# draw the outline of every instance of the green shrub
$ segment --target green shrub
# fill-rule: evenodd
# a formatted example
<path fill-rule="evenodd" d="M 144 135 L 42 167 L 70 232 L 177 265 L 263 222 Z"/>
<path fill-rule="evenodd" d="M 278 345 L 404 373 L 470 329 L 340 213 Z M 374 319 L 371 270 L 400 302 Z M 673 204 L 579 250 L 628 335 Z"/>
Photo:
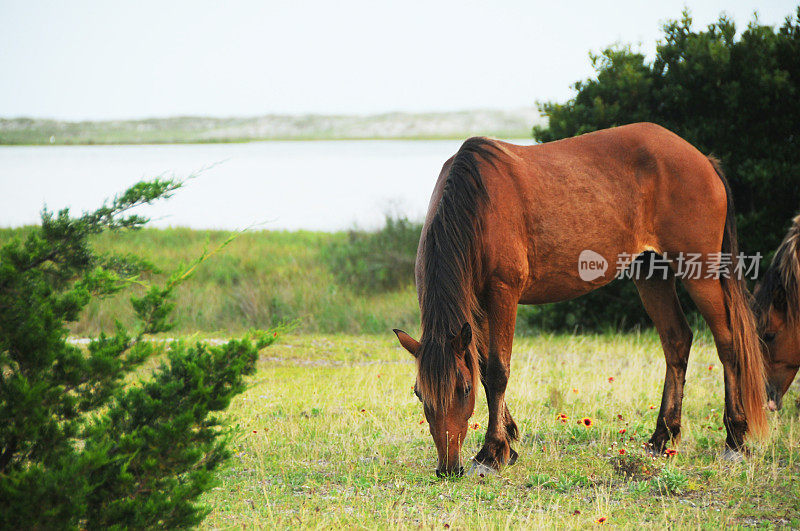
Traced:
<path fill-rule="evenodd" d="M 243 377 L 253 372 L 258 350 L 273 341 L 271 335 L 257 334 L 255 346 L 249 339 L 234 340 L 217 347 L 176 342 L 162 348 L 144 337 L 171 329 L 170 300 L 175 288 L 187 279 L 208 254 L 171 274 L 163 285 L 147 285 L 149 265 L 143 260 L 97 254 L 90 244 L 90 236 L 103 232 L 141 228 L 147 219 L 124 213 L 131 208 L 167 196 L 182 184 L 170 179 L 139 183 L 99 210 L 73 219 L 65 209 L 57 215 L 44 211 L 41 224 L 0 247 L 0 483 L 0 528 L 184 527 L 199 524 L 206 512 L 195 500 L 214 483 L 214 471 L 227 456 L 225 429 L 213 413 L 225 409 L 233 396 L 245 389 Z M 89 301 L 116 293 L 133 284 L 144 286 L 143 293 L 130 299 L 139 324 L 131 334 L 119 322 L 113 335 L 99 335 L 84 350 L 67 341 L 67 324 L 76 320 Z M 159 367 L 143 371 L 144 362 L 164 353 Z"/>
<path fill-rule="evenodd" d="M 555 483 L 548 475 L 539 473 L 534 473 L 529 476 L 526 486 L 531 488 L 540 487 L 553 487 Z"/>
<path fill-rule="evenodd" d="M 360 293 L 375 293 L 395 290 L 413 284 L 415 257 L 423 224 L 411 221 L 405 217 L 395 217 L 387 215 L 384 226 L 379 230 L 370 232 L 351 229 L 346 240 L 332 243 L 325 251 L 325 260 L 338 282 Z"/>
<path fill-rule="evenodd" d="M 659 475 L 651 480 L 652 488 L 654 491 L 665 494 L 680 494 L 684 492 L 688 485 L 688 477 L 682 472 L 677 470 L 672 467 L 665 467 Z"/>

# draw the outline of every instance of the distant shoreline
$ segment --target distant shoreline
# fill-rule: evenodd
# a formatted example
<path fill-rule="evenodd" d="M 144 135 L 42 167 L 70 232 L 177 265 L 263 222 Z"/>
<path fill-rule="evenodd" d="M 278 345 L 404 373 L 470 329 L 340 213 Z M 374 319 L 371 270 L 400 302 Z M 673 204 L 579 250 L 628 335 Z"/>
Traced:
<path fill-rule="evenodd" d="M 243 118 L 181 117 L 134 120 L 92 121 L 77 122 L 26 118 L 0 119 L 0 145 L 76 145 L 185 144 L 236 143 L 260 141 L 381 140 L 453 140 L 476 136 L 487 136 L 503 138 L 527 138 L 531 136 L 531 127 L 544 121 L 535 109 L 514 109 L 510 110 L 479 110 L 432 113 L 390 113 L 374 115 L 271 115 Z"/>

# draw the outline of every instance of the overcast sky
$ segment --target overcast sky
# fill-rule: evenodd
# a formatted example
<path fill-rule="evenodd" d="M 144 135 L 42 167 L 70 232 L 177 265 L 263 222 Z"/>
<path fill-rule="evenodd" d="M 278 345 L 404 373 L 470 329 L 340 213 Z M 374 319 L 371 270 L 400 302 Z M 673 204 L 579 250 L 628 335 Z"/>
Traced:
<path fill-rule="evenodd" d="M 776 25 L 796 11 L 796 0 L 656 1 L 419 1 L 343 0 L 319 2 L 291 1 L 71 1 L 0 0 L 0 115 L 84 119 L 134 118 L 182 115 L 253 115 L 271 113 L 364 113 L 532 106 L 536 100 L 562 100 L 570 96 L 570 84 L 591 74 L 587 53 L 617 41 L 636 44 L 651 58 L 664 21 L 679 17 L 684 4 L 689 6 L 697 27 L 704 27 L 724 11 L 743 29 L 756 10 L 762 23 Z"/>

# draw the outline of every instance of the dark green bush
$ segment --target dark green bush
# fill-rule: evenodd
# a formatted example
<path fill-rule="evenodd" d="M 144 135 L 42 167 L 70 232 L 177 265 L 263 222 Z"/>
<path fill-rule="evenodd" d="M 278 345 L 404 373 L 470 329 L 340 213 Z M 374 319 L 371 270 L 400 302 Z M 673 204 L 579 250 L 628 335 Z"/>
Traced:
<path fill-rule="evenodd" d="M 145 335 L 170 330 L 171 293 L 208 255 L 172 274 L 164 285 L 146 285 L 149 264 L 142 260 L 96 254 L 89 243 L 92 234 L 140 228 L 147 219 L 125 213 L 131 208 L 167 196 L 182 184 L 168 179 L 137 184 L 107 206 L 75 219 L 65 210 L 56 215 L 44 211 L 41 224 L 0 247 L 0 529 L 189 527 L 198 524 L 206 513 L 196 499 L 214 483 L 214 471 L 227 456 L 225 428 L 213 413 L 226 409 L 232 397 L 244 390 L 244 376 L 253 372 L 258 350 L 273 341 L 271 335 L 257 334 L 256 345 L 246 339 L 212 347 L 174 342 L 165 348 L 145 339 Z M 83 349 L 67 341 L 67 324 L 74 321 L 92 298 L 111 295 L 133 284 L 144 286 L 143 295 L 130 297 L 140 324 L 131 334 L 118 323 L 114 335 L 100 335 Z M 135 372 L 166 348 L 166 354 L 158 369 Z"/>
<path fill-rule="evenodd" d="M 405 217 L 397 217 L 386 215 L 384 227 L 372 232 L 357 230 L 349 231 L 345 240 L 332 243 L 325 251 L 324 258 L 338 282 L 360 293 L 374 293 L 390 291 L 414 283 L 414 266 L 416 253 L 422 227 L 421 223 L 411 221 Z"/>
<path fill-rule="evenodd" d="M 733 190 L 741 251 L 769 256 L 779 244 L 793 215 L 800 209 L 800 7 L 795 16 L 776 29 L 753 22 L 738 37 L 733 22 L 723 16 L 704 31 L 693 31 L 690 15 L 685 11 L 681 20 L 667 23 L 652 64 L 629 47 L 612 47 L 591 58 L 597 76 L 575 83 L 576 97 L 564 103 L 542 103 L 539 110 L 549 117 L 549 125 L 533 127 L 533 136 L 542 143 L 619 125 L 642 121 L 656 122 L 677 133 L 703 151 L 720 157 Z M 648 322 L 632 282 L 618 282 L 575 300 L 524 312 L 533 323 L 548 327 L 596 329 L 612 325 L 631 326 Z"/>

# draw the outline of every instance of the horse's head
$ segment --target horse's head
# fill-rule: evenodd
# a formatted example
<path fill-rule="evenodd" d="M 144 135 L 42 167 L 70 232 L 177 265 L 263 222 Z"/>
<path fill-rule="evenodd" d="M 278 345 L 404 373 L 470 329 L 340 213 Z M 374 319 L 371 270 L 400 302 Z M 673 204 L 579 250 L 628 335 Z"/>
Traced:
<path fill-rule="evenodd" d="M 394 330 L 402 346 L 417 359 L 417 378 L 413 391 L 422 403 L 425 416 L 438 453 L 437 476 L 460 475 L 464 472 L 459 452 L 467 434 L 468 422 L 474 411 L 477 378 L 479 373 L 474 352 L 470 347 L 472 340 L 472 332 L 469 324 L 464 324 L 460 332 L 439 342 L 434 338 L 426 338 L 420 343 L 401 330 Z"/>
<path fill-rule="evenodd" d="M 759 334 L 765 345 L 764 357 L 767 381 L 768 408 L 774 411 L 781 408 L 782 398 L 789 388 L 800 366 L 800 215 L 794 219 L 791 228 L 776 252 L 771 264 L 755 291 L 755 312 L 758 319 Z"/>
<path fill-rule="evenodd" d="M 800 366 L 800 330 L 787 319 L 786 313 L 773 306 L 768 309 L 764 318 L 764 330 L 761 336 L 765 344 L 765 364 L 767 380 L 767 407 L 773 411 L 781 409 L 783 396 L 788 390 Z"/>

